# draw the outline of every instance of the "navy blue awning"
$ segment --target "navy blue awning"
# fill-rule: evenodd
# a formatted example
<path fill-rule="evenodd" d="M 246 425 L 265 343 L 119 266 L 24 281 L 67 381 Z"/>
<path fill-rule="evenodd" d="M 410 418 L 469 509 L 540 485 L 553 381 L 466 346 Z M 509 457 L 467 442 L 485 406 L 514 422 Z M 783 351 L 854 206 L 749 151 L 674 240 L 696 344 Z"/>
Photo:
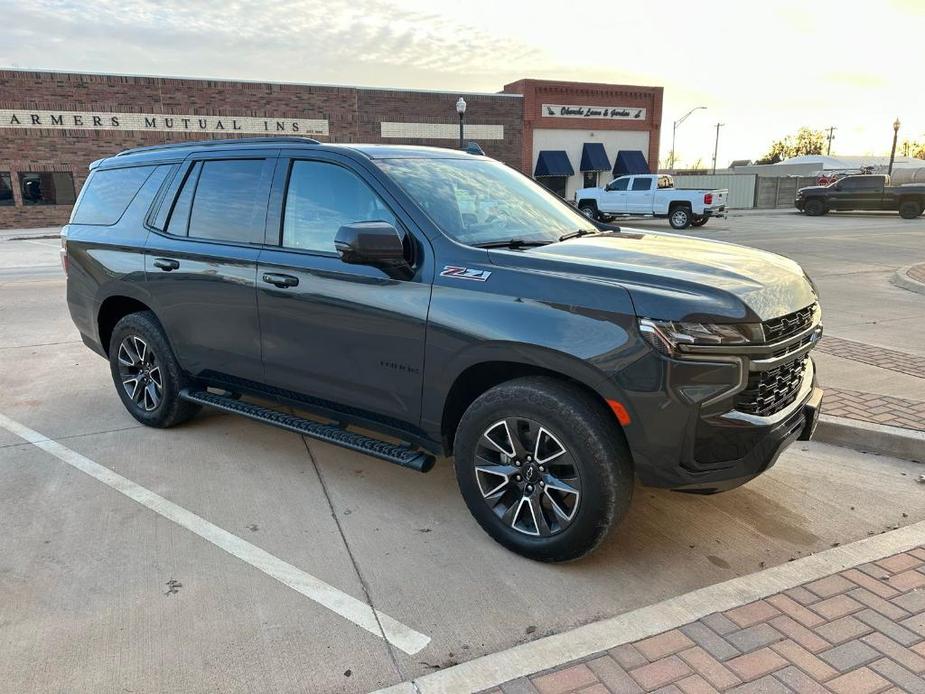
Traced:
<path fill-rule="evenodd" d="M 599 142 L 583 143 L 580 172 L 590 172 L 595 171 L 599 172 L 611 170 L 611 166 L 603 144 Z"/>
<path fill-rule="evenodd" d="M 552 176 L 569 176 L 574 175 L 574 170 L 566 152 L 562 150 L 544 150 L 539 152 L 539 155 L 533 177 Z"/>
<path fill-rule="evenodd" d="M 614 176 L 630 174 L 645 174 L 650 173 L 649 167 L 645 157 L 641 151 L 637 150 L 622 150 L 618 152 L 613 171 Z"/>

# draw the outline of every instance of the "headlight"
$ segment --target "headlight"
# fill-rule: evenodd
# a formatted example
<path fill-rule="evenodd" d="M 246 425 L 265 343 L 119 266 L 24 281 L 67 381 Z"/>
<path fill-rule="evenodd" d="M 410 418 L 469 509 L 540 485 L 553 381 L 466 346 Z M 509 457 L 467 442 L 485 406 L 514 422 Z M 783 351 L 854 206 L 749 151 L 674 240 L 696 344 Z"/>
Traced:
<path fill-rule="evenodd" d="M 761 323 L 726 324 L 656 320 L 642 317 L 639 321 L 639 328 L 642 335 L 656 350 L 666 355 L 674 355 L 683 350 L 683 345 L 742 345 L 764 342 L 764 332 Z"/>

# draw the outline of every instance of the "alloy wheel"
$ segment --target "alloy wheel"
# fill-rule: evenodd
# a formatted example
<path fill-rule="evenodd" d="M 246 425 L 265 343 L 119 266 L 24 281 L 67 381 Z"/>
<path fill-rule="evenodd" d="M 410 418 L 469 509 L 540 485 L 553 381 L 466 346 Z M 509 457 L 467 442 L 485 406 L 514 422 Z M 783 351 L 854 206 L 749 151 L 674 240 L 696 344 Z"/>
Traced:
<path fill-rule="evenodd" d="M 556 436 L 537 421 L 522 417 L 509 417 L 494 423 L 484 431 L 476 447 L 475 473 L 478 486 L 484 501 L 503 524 L 523 534 L 539 537 L 549 537 L 564 531 L 575 518 L 581 496 L 580 474 L 576 460 Z"/>
<path fill-rule="evenodd" d="M 125 392 L 137 407 L 147 412 L 157 409 L 163 398 L 163 382 L 161 368 L 155 353 L 144 340 L 136 335 L 128 335 L 120 343 L 118 354 L 119 374 Z"/>
<path fill-rule="evenodd" d="M 680 210 L 673 213 L 672 220 L 676 226 L 680 227 L 684 225 L 687 221 L 688 217 L 686 212 Z"/>

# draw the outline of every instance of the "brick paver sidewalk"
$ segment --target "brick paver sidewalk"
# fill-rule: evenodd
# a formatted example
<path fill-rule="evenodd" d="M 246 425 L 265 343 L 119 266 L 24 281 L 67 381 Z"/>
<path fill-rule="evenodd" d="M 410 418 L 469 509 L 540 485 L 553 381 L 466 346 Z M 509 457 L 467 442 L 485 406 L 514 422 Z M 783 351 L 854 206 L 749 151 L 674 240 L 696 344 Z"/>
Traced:
<path fill-rule="evenodd" d="M 860 694 L 871 692 L 925 692 L 925 546 L 869 564 L 865 564 L 722 613 L 715 613 L 682 627 L 526 678 L 517 679 L 491 691 L 496 694 L 560 694 L 579 692 L 589 694 L 649 692 L 695 694 L 721 691 L 738 693 L 821 692 Z"/>

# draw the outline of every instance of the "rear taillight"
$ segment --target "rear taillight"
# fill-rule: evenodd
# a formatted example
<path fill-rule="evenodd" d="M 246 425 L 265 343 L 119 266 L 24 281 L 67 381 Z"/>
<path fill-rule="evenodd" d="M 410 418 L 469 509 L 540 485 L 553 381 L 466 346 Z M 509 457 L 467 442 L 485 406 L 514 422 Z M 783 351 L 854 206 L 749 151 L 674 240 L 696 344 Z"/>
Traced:
<path fill-rule="evenodd" d="M 712 193 L 706 193 L 704 196 L 704 204 L 712 204 L 713 200 L 713 196 Z"/>
<path fill-rule="evenodd" d="M 67 240 L 67 233 L 66 228 L 63 228 L 60 236 L 61 242 L 61 247 L 59 251 L 60 258 L 65 277 L 68 273 L 68 269 Z"/>

